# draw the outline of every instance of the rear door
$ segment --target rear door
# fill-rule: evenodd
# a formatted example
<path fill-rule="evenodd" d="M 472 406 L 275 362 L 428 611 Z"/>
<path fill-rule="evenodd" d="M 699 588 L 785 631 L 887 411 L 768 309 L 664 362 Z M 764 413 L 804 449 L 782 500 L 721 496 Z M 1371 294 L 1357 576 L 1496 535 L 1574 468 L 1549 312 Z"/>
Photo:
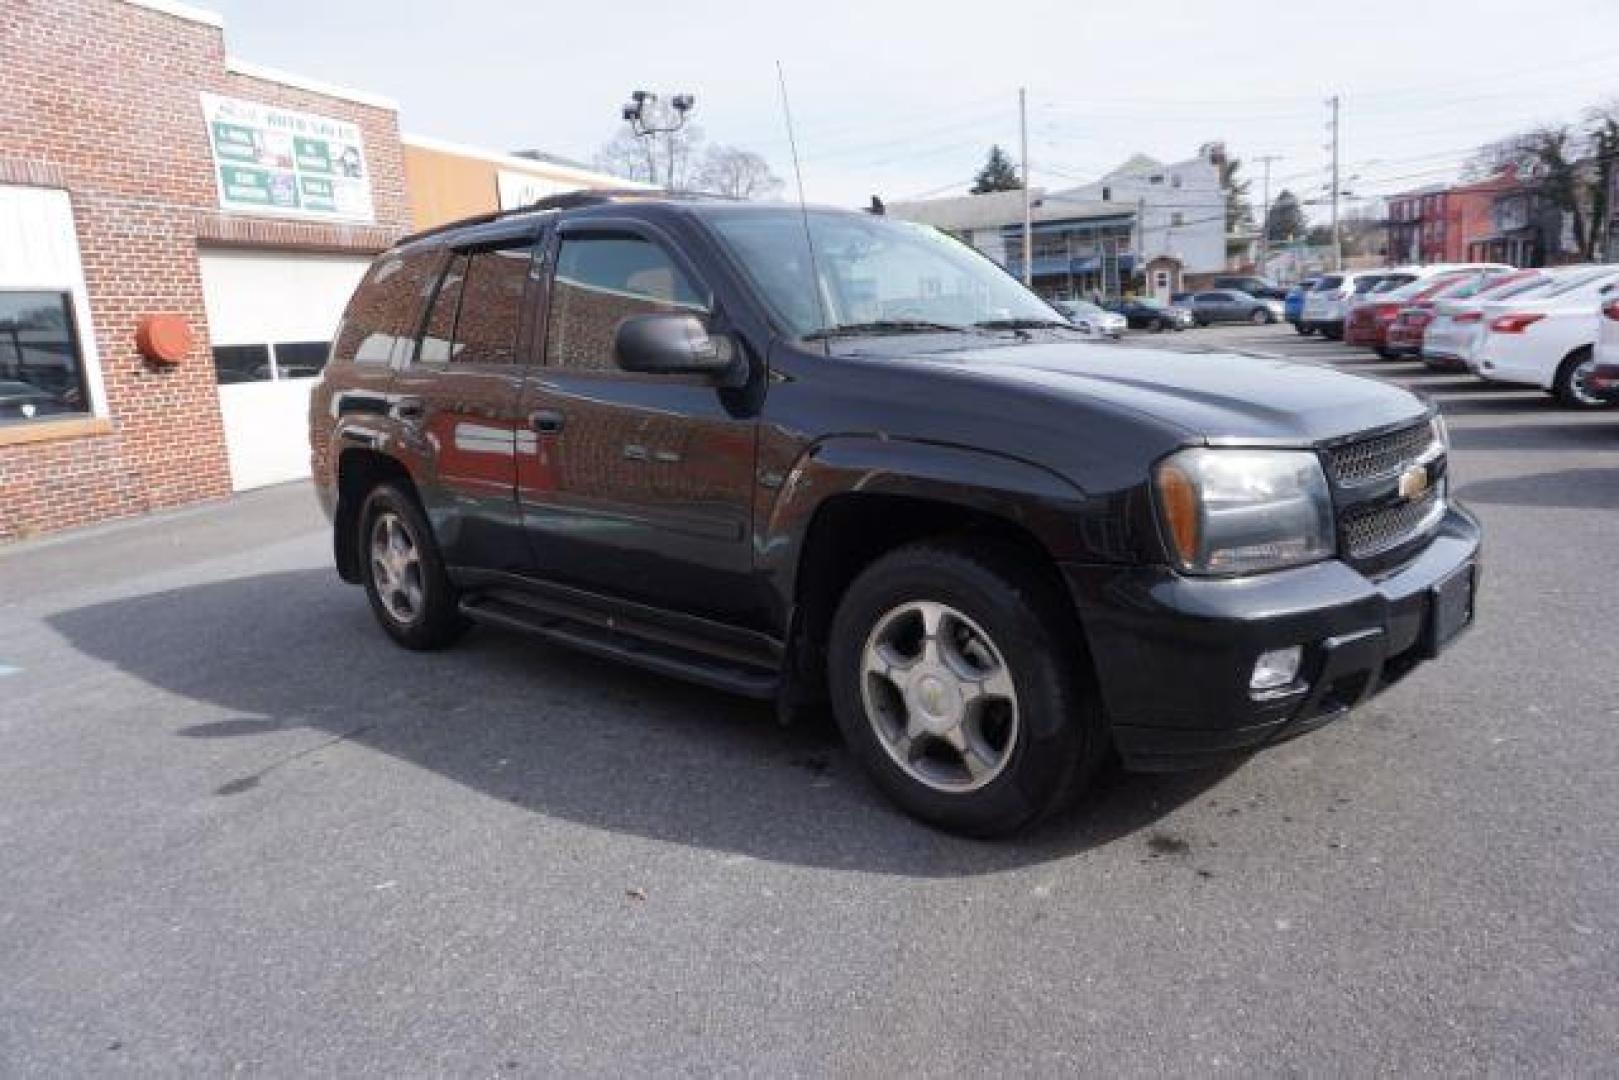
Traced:
<path fill-rule="evenodd" d="M 753 603 L 750 533 L 756 428 L 753 411 L 702 376 L 634 373 L 619 368 L 614 343 L 617 327 L 628 316 L 685 310 L 723 332 L 726 318 L 697 269 L 663 231 L 638 220 L 564 222 L 552 250 L 543 361 L 528 378 L 523 407 L 533 430 L 532 450 L 520 454 L 519 502 L 535 565 L 542 577 L 619 597 L 732 622 L 745 622 Z"/>
<path fill-rule="evenodd" d="M 407 433 L 408 461 L 447 562 L 452 566 L 520 572 L 528 568 L 528 553 L 516 507 L 516 457 L 519 433 L 526 427 L 519 411 L 524 372 L 527 296 L 535 239 L 527 234 L 451 252 L 444 265 L 411 360 L 393 383 L 392 408 Z"/>

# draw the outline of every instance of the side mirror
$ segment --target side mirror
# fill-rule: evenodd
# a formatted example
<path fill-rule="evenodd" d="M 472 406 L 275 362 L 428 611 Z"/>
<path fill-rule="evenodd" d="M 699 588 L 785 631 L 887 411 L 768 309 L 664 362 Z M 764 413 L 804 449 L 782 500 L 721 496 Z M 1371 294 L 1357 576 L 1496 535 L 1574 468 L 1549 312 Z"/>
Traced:
<path fill-rule="evenodd" d="M 738 346 L 726 335 L 711 335 L 699 317 L 680 313 L 660 313 L 628 317 L 623 320 L 616 331 L 615 348 L 619 367 L 624 370 L 652 374 L 699 374 L 714 377 L 734 376 L 739 369 L 745 372 Z M 731 380 L 722 379 L 728 386 Z"/>

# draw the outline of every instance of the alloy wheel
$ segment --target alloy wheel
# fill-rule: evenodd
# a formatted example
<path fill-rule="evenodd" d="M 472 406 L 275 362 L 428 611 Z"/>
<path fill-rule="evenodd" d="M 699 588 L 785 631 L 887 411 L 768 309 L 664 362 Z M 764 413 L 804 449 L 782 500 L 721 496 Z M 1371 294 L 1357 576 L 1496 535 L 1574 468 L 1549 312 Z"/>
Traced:
<path fill-rule="evenodd" d="M 401 625 L 409 625 L 421 618 L 425 607 L 425 588 L 420 548 L 403 519 L 392 511 L 385 511 L 375 518 L 371 530 L 369 551 L 372 574 L 377 594 L 389 616 Z"/>
<path fill-rule="evenodd" d="M 962 793 L 979 789 L 999 776 L 1010 761 L 1019 737 L 1018 698 L 1005 657 L 984 629 L 957 609 L 938 602 L 920 601 L 902 604 L 882 615 L 867 638 L 862 654 L 861 693 L 867 719 L 890 758 L 913 779 L 939 792 Z"/>

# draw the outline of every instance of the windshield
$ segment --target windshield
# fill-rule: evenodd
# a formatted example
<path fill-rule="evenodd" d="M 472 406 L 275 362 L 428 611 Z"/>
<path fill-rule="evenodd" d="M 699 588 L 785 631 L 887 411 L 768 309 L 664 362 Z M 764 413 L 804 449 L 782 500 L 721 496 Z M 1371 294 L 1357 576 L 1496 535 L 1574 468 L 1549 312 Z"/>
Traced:
<path fill-rule="evenodd" d="M 932 227 L 883 217 L 810 210 L 807 215 L 820 282 L 812 279 L 804 216 L 798 209 L 748 210 L 736 212 L 713 212 L 704 217 L 772 308 L 797 336 L 819 336 L 841 331 L 913 331 L 965 329 L 984 324 L 1062 325 L 1050 306 L 985 257 Z"/>

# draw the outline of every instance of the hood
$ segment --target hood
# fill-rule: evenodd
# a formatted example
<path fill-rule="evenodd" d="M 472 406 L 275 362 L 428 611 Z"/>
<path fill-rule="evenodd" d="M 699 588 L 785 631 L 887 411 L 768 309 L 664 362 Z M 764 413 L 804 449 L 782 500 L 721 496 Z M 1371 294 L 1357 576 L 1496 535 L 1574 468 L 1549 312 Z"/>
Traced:
<path fill-rule="evenodd" d="M 1248 354 L 1215 351 L 1196 353 L 1065 342 L 976 348 L 916 357 L 917 362 L 960 368 L 963 375 L 1086 404 L 1093 403 L 1156 418 L 1201 441 L 1308 444 L 1419 419 L 1430 410 L 1420 398 L 1394 385 L 1316 364 Z"/>

